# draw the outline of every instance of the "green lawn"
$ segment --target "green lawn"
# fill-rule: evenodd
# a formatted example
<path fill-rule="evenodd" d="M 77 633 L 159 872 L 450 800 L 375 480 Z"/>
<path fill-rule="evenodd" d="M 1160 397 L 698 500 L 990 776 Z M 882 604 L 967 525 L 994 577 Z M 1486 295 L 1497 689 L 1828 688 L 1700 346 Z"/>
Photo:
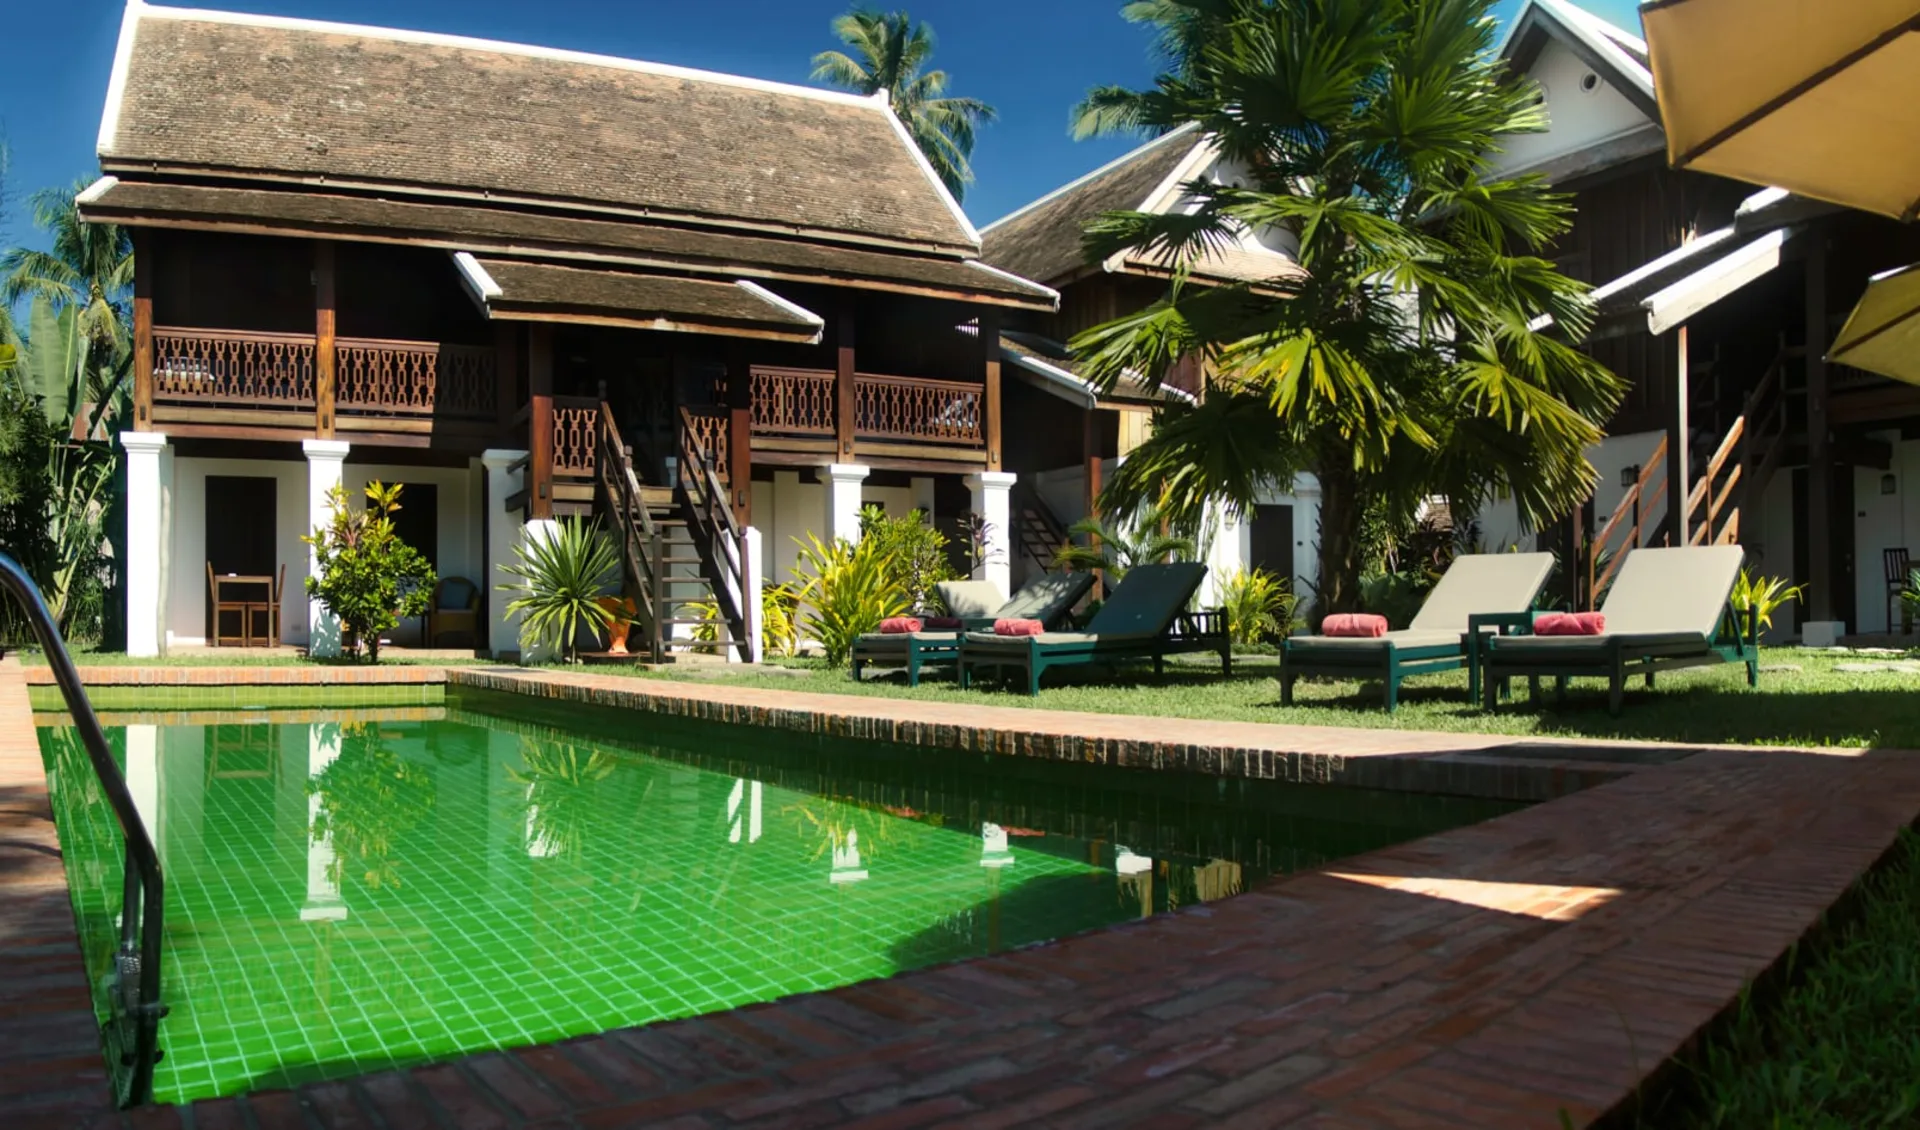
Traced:
<path fill-rule="evenodd" d="M 1379 687 L 1352 682 L 1304 681 L 1296 687 L 1296 706 L 1280 706 L 1276 659 L 1259 655 L 1237 659 L 1233 678 L 1223 678 L 1212 658 L 1180 663 L 1160 680 L 1143 664 L 1111 674 L 1096 668 L 1050 672 L 1038 699 L 996 687 L 961 691 L 944 672 L 925 677 L 920 688 L 907 688 L 901 675 L 883 672 L 859 683 L 813 660 L 782 661 L 782 666 L 807 670 L 805 678 L 787 674 L 703 675 L 598 667 L 594 671 L 772 689 L 902 697 L 944 702 L 1213 719 L 1539 735 L 1783 745 L 1889 746 L 1920 749 L 1920 674 L 1884 672 L 1862 674 L 1835 672 L 1836 662 L 1876 662 L 1898 658 L 1783 648 L 1764 651 L 1762 663 L 1799 668 L 1763 672 L 1758 692 L 1745 688 L 1742 667 L 1731 665 L 1662 674 L 1651 692 L 1635 684 L 1620 718 L 1606 712 L 1604 683 L 1575 682 L 1563 706 L 1555 704 L 1550 688 L 1536 705 L 1519 686 L 1514 702 L 1489 715 L 1466 702 L 1464 673 L 1456 672 L 1403 683 L 1401 708 L 1391 716 L 1379 707 Z"/>
<path fill-rule="evenodd" d="M 1708 1130 L 1786 1127 L 1826 1130 L 1920 1126 L 1920 1038 L 1915 1035 L 1915 1017 L 1920 1015 L 1920 837 L 1908 832 L 1888 866 L 1864 880 L 1856 907 L 1858 914 L 1828 938 L 1794 954 L 1801 965 L 1791 971 L 1783 990 L 1759 1002 L 1745 998 L 1729 1021 L 1692 1056 L 1684 1060 L 1675 1087 L 1640 1118 L 1642 1126 Z"/>
<path fill-rule="evenodd" d="M 363 666 L 362 662 L 351 659 L 310 659 L 302 655 L 277 654 L 255 649 L 234 648 L 157 658 L 129 656 L 122 652 L 76 651 L 73 656 L 76 666 L 229 667 Z M 379 666 L 432 666 L 436 667 L 488 665 L 490 660 L 475 657 L 437 658 L 414 657 L 407 654 L 389 652 L 382 655 Z M 46 666 L 46 655 L 36 650 L 16 652 L 25 666 Z"/>

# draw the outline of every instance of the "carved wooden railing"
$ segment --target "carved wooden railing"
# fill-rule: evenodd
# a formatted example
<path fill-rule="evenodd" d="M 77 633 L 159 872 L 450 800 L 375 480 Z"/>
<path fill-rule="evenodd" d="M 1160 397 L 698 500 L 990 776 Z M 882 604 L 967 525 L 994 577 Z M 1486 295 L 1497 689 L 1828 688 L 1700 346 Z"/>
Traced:
<path fill-rule="evenodd" d="M 484 420 L 497 419 L 497 383 L 495 377 L 495 350 L 490 347 L 423 342 L 341 338 L 336 341 L 336 410 L 347 415 L 432 415 Z"/>
<path fill-rule="evenodd" d="M 1630 486 L 1612 514 L 1589 545 L 1587 599 L 1590 607 L 1596 605 L 1631 550 L 1645 544 L 1647 503 L 1664 497 L 1667 442 L 1664 437 L 1644 464 L 1635 483 Z"/>
<path fill-rule="evenodd" d="M 243 407 L 312 408 L 315 404 L 316 372 L 314 335 L 168 327 L 153 328 L 153 398 L 155 403 Z"/>
<path fill-rule="evenodd" d="M 675 491 L 689 522 L 689 529 L 708 569 L 715 599 L 743 657 L 750 656 L 759 594 L 749 590 L 746 536 L 735 521 L 724 480 L 710 448 L 701 440 L 702 432 L 695 413 L 682 406 Z"/>
<path fill-rule="evenodd" d="M 552 397 L 552 473 L 557 476 L 593 478 L 596 472 L 602 402 L 592 398 Z"/>
<path fill-rule="evenodd" d="M 932 443 L 977 446 L 983 442 L 983 385 L 918 378 L 855 374 L 856 435 Z"/>
<path fill-rule="evenodd" d="M 682 407 L 684 426 L 691 429 L 693 439 L 698 448 L 704 451 L 715 467 L 723 485 L 727 485 L 730 449 L 729 416 L 728 409 L 704 405 Z"/>
<path fill-rule="evenodd" d="M 666 553 L 663 538 L 644 502 L 641 486 L 610 406 L 603 402 L 597 407 L 596 458 L 603 509 L 615 517 L 613 533 L 619 544 L 627 594 L 633 598 L 638 626 L 644 639 L 648 662 L 660 663 L 665 659 L 666 569 L 660 562 Z"/>
<path fill-rule="evenodd" d="M 834 436 L 836 408 L 835 375 L 832 371 L 754 366 L 750 369 L 752 394 L 752 428 L 755 433 L 802 436 Z"/>

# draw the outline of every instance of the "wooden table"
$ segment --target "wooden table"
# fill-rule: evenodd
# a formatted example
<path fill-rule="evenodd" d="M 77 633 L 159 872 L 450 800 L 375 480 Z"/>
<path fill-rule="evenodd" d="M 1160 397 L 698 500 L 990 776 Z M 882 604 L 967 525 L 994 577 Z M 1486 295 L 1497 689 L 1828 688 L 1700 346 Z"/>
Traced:
<path fill-rule="evenodd" d="M 233 638 L 221 636 L 219 629 L 219 612 L 224 607 L 238 607 L 242 620 L 241 646 L 248 647 L 255 646 L 252 630 L 254 612 L 268 608 L 273 595 L 274 577 L 270 575 L 215 574 L 213 579 L 215 610 L 213 624 L 213 646 L 223 646 L 220 640 Z M 226 601 L 221 592 L 228 585 L 250 586 L 256 584 L 266 589 L 266 599 L 259 601 Z M 258 646 L 273 646 L 279 642 L 273 639 L 263 639 Z"/>

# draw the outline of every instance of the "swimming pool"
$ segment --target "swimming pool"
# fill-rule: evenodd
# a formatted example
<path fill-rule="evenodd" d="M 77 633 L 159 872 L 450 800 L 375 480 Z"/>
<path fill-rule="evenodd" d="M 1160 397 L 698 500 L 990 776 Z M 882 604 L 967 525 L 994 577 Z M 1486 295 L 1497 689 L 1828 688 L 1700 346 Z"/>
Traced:
<path fill-rule="evenodd" d="M 295 722 L 263 715 L 120 721 L 109 735 L 167 871 L 165 1001 L 155 1099 L 178 1102 L 340 1076 L 731 1008 L 1030 944 L 1236 893 L 1259 879 L 1511 810 L 1506 802 L 1356 791 L 958 754 L 529 702 L 516 696 L 460 692 L 445 709 L 327 713 Z M 121 846 L 72 730 L 40 729 L 81 939 L 96 982 L 111 962 Z"/>

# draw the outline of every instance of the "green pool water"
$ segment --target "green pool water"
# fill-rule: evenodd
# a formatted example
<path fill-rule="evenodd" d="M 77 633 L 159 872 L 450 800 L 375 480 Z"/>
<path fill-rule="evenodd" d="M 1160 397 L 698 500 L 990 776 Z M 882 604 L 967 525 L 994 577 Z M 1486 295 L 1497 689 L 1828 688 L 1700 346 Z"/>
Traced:
<path fill-rule="evenodd" d="M 111 727 L 112 744 L 159 851 L 167 882 L 164 999 L 156 1099 L 179 1102 L 374 1070 L 726 1009 L 1029 944 L 1236 893 L 1257 879 L 1508 811 L 1502 802 L 1254 783 L 825 740 L 808 735 L 539 708 L 490 696 L 465 696 L 428 711 L 307 714 L 294 723 L 263 716 L 156 716 Z M 118 906 L 120 842 L 72 730 L 40 729 L 82 942 L 96 980 L 108 970 Z"/>

